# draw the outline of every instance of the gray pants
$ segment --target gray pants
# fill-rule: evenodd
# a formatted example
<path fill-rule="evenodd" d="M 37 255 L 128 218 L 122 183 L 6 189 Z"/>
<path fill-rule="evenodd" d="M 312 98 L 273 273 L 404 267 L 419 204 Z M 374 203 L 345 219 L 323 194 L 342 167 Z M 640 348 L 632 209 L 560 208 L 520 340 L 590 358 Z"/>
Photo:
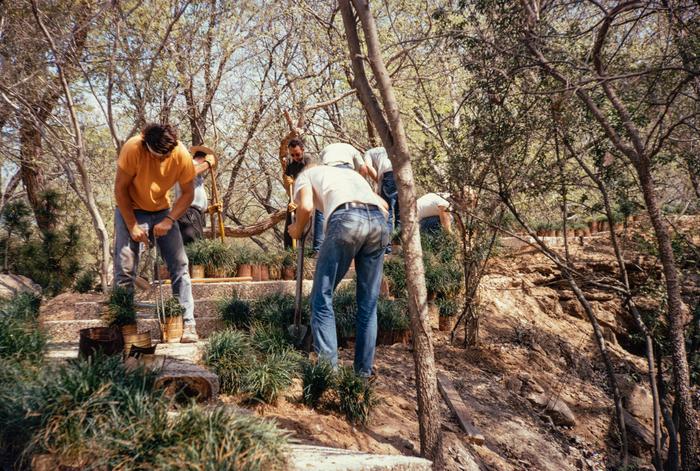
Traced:
<path fill-rule="evenodd" d="M 177 298 L 185 310 L 183 318 L 185 324 L 195 325 L 194 305 L 191 282 L 188 270 L 188 262 L 178 224 L 173 224 L 171 230 L 165 235 L 156 239 L 162 257 L 167 265 L 171 278 L 173 296 Z M 140 243 L 133 241 L 125 222 L 118 208 L 115 211 L 114 279 L 115 285 L 124 286 L 132 290 L 140 257 Z M 150 234 L 154 226 L 163 220 L 170 210 L 165 210 L 154 212 L 134 210 L 137 222 Z"/>

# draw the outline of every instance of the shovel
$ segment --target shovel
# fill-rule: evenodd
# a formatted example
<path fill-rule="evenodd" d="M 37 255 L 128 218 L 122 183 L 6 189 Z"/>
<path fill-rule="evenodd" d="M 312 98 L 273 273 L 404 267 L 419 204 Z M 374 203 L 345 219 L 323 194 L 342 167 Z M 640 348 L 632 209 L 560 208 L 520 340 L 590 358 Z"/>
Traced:
<path fill-rule="evenodd" d="M 298 348 L 302 346 L 308 330 L 307 326 L 301 324 L 303 274 L 304 258 L 304 247 L 308 229 L 302 236 L 297 245 L 296 287 L 295 292 L 294 319 L 294 323 L 288 327 L 288 332 L 292 339 L 294 345 Z"/>

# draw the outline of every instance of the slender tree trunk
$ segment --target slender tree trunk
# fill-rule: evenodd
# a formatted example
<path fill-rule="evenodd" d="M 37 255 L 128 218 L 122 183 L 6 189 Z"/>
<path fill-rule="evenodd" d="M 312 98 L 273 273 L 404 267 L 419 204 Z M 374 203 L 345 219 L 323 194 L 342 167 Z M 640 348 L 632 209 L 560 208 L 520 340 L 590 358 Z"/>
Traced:
<path fill-rule="evenodd" d="M 669 444 L 666 463 L 666 469 L 669 471 L 679 471 L 679 455 L 678 434 L 671 414 L 666 403 L 666 390 L 662 372 L 662 355 L 657 356 L 657 383 L 659 394 L 659 401 L 665 425 L 669 435 Z"/>
<path fill-rule="evenodd" d="M 21 152 L 20 169 L 20 173 L 23 185 L 25 189 L 29 203 L 33 211 L 37 225 L 41 232 L 45 233 L 51 230 L 49 222 L 42 216 L 42 212 L 40 206 L 40 195 L 45 189 L 45 181 L 43 172 L 38 164 L 41 160 L 42 146 L 42 140 L 41 135 L 35 124 L 31 119 L 20 116 L 20 148 Z"/>
<path fill-rule="evenodd" d="M 696 470 L 697 458 L 697 440 L 698 426 L 691 400 L 689 384 L 689 372 L 685 342 L 685 325 L 688 318 L 688 310 L 681 297 L 681 291 L 670 238 L 667 226 L 661 215 L 657 200 L 652 176 L 646 162 L 642 161 L 636 167 L 644 199 L 657 241 L 666 284 L 669 326 L 669 335 L 673 368 L 673 382 L 676 395 L 675 400 L 678 406 L 680 419 L 679 428 L 681 448 L 681 462 L 683 471 L 691 471 Z"/>
<path fill-rule="evenodd" d="M 624 421 L 624 412 L 622 402 L 622 398 L 615 375 L 614 369 L 607 350 L 606 344 L 601 327 L 597 320 L 590 304 L 570 273 L 564 269 L 564 274 L 567 279 L 579 302 L 582 306 L 593 328 L 595 339 L 606 369 L 609 385 L 612 391 L 615 408 L 617 424 L 618 430 L 620 434 L 622 466 L 628 465 L 628 442 L 626 430 L 626 425 Z"/>
<path fill-rule="evenodd" d="M 402 244 L 408 284 L 409 309 L 413 337 L 415 370 L 417 391 L 421 455 L 433 460 L 434 469 L 443 469 L 443 458 L 439 398 L 431 328 L 429 323 L 422 251 L 417 216 L 415 187 L 407 141 L 392 85 L 381 54 L 376 25 L 367 1 L 352 1 L 361 23 L 368 52 L 367 56 L 381 96 L 383 110 L 370 86 L 365 72 L 359 37 L 352 7 L 349 0 L 339 0 L 354 76 L 353 85 L 358 91 L 358 95 L 369 115 L 391 159 L 398 188 L 402 226 Z"/>

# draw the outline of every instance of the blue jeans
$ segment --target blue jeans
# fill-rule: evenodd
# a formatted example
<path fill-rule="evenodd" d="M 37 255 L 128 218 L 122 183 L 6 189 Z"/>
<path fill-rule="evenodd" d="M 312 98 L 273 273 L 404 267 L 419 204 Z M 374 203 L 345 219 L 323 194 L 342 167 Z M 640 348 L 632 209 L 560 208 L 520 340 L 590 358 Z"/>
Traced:
<path fill-rule="evenodd" d="M 188 262 L 178 224 L 173 224 L 171 230 L 165 235 L 156 239 L 162 257 L 167 265 L 171 278 L 173 296 L 177 298 L 185 310 L 183 320 L 185 324 L 194 325 L 194 304 L 190 276 L 188 270 Z M 114 279 L 114 284 L 124 286 L 132 290 L 137 271 L 140 255 L 140 243 L 133 241 L 125 222 L 118 208 L 115 211 Z M 169 212 L 168 210 L 153 212 L 134 210 L 137 223 L 150 233 L 155 225 L 162 221 Z"/>
<path fill-rule="evenodd" d="M 387 202 L 389 209 L 388 225 L 390 232 L 393 232 L 395 228 L 400 230 L 400 219 L 398 194 L 393 171 L 388 171 L 383 174 L 381 186 L 381 197 Z"/>
<path fill-rule="evenodd" d="M 419 223 L 420 228 L 420 232 L 428 233 L 432 233 L 434 234 L 439 232 L 442 227 L 439 216 L 430 216 L 420 220 Z"/>
<path fill-rule="evenodd" d="M 318 253 L 324 240 L 323 226 L 324 224 L 324 216 L 322 212 L 316 209 L 314 213 L 313 228 L 313 241 L 312 246 L 313 252 Z"/>
<path fill-rule="evenodd" d="M 311 305 L 312 311 L 311 324 L 315 349 L 320 358 L 327 360 L 335 367 L 338 361 L 336 324 L 333 308 L 333 292 L 346 273 L 353 259 L 357 275 L 356 292 L 357 308 L 354 368 L 358 375 L 367 377 L 371 375 L 375 352 L 377 331 L 377 305 L 383 269 L 384 249 L 389 241 L 389 235 L 384 214 L 378 209 L 363 208 L 339 209 L 333 212 L 327 224 L 326 236 L 319 253 L 311 295 Z"/>

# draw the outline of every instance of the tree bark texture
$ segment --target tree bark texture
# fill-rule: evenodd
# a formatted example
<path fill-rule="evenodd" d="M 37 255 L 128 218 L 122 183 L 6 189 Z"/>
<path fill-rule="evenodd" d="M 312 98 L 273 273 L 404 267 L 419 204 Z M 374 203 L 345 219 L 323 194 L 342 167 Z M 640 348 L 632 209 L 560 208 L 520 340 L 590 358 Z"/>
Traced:
<path fill-rule="evenodd" d="M 376 25 L 367 1 L 351 1 L 361 23 L 368 52 L 367 56 L 380 93 L 382 106 L 371 88 L 366 74 L 354 12 L 349 0 L 339 0 L 354 76 L 353 85 L 358 91 L 358 95 L 385 147 L 392 163 L 398 188 L 402 226 L 402 243 L 408 285 L 409 309 L 413 339 L 421 449 L 421 455 L 433 460 L 434 469 L 442 469 L 443 458 L 439 398 L 431 329 L 428 316 L 427 296 L 417 215 L 415 187 L 407 141 L 392 85 L 381 54 Z"/>
<path fill-rule="evenodd" d="M 683 471 L 689 471 L 696 470 L 698 459 L 697 453 L 698 425 L 691 399 L 689 383 L 689 372 L 685 342 L 685 326 L 689 320 L 688 309 L 682 299 L 679 277 L 674 258 L 670 235 L 666 224 L 662 217 L 655 191 L 653 178 L 646 161 L 642 160 L 635 165 L 640 182 L 644 199 L 658 245 L 659 255 L 663 270 L 666 284 L 669 326 L 669 335 L 673 368 L 673 380 L 680 421 L 679 428 L 681 448 L 681 461 Z"/>

